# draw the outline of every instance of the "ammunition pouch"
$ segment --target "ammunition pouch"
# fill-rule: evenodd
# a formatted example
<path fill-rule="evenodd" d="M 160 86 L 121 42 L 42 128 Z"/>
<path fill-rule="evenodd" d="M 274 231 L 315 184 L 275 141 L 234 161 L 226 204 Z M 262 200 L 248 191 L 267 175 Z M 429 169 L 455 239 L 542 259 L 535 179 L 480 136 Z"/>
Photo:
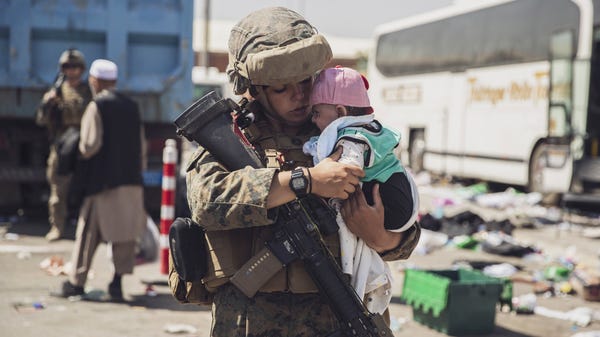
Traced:
<path fill-rule="evenodd" d="M 182 303 L 194 303 L 207 305 L 212 303 L 212 295 L 207 290 L 202 280 L 206 273 L 207 265 L 206 243 L 203 229 L 189 218 L 177 218 L 170 227 L 169 234 L 169 286 L 175 298 Z"/>
<path fill-rule="evenodd" d="M 174 266 L 173 260 L 171 255 L 169 255 L 169 273 L 168 284 L 174 297 L 181 303 L 187 303 L 203 305 L 211 305 L 212 303 L 213 293 L 208 292 L 204 284 L 200 281 L 187 282 L 181 279 Z"/>

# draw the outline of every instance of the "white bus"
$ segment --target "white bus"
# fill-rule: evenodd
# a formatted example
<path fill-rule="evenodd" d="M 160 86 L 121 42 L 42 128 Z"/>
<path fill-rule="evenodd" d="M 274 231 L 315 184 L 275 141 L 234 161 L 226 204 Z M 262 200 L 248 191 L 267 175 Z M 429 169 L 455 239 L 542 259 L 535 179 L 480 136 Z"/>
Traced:
<path fill-rule="evenodd" d="M 525 0 L 507 1 L 489 0 L 467 2 L 379 26 L 375 33 L 375 46 L 368 65 L 371 98 L 377 118 L 402 132 L 401 159 L 416 171 L 423 169 L 437 173 L 524 186 L 533 191 L 548 192 L 597 192 L 600 187 L 600 159 L 598 155 L 600 118 L 600 0 Z"/>

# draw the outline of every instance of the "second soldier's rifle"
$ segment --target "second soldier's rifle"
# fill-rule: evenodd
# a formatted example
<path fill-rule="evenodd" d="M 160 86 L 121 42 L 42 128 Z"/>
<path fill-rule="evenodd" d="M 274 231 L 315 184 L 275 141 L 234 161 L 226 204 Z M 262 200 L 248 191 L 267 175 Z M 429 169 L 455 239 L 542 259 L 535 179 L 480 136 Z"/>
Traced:
<path fill-rule="evenodd" d="M 59 71 L 53 83 L 51 90 L 54 90 L 56 95 L 48 109 L 47 114 L 48 112 L 48 128 L 50 139 L 54 139 L 56 135 L 59 131 L 63 123 L 63 119 L 62 112 L 59 105 L 62 100 L 63 96 L 62 91 L 62 86 L 65 81 L 65 76 L 63 72 Z"/>
<path fill-rule="evenodd" d="M 262 274 L 265 281 L 284 266 L 297 260 L 303 261 L 306 270 L 340 323 L 340 330 L 332 332 L 329 336 L 393 337 L 393 334 L 380 314 L 369 312 L 351 285 L 334 258 L 323 242 L 321 232 L 326 235 L 337 233 L 335 214 L 322 199 L 310 195 L 278 207 L 277 221 L 273 226 L 273 237 L 265 243 L 265 248 L 249 261 L 230 280 L 247 295 L 252 297 L 263 283 L 252 283 L 253 279 L 252 274 Z M 178 134 L 197 142 L 211 153 L 222 164 L 230 170 L 236 170 L 248 166 L 259 168 L 264 166 L 248 142 L 241 134 L 237 125 L 233 121 L 231 112 L 235 111 L 239 120 L 247 122 L 249 114 L 244 108 L 245 102 L 240 106 L 229 99 L 222 99 L 212 92 L 197 101 L 180 115 L 175 121 Z"/>

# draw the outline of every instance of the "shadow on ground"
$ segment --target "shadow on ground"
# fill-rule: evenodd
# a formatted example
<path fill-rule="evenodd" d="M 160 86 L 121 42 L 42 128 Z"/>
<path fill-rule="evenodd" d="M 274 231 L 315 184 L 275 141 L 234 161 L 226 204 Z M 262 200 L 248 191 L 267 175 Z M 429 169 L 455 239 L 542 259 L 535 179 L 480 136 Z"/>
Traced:
<path fill-rule="evenodd" d="M 26 221 L 19 221 L 5 222 L 0 225 L 6 229 L 6 232 L 25 236 L 44 237 L 50 228 L 49 224 L 45 221 L 41 219 L 35 219 L 35 221 L 31 220 Z M 76 225 L 75 221 L 71 221 L 70 223 L 66 225 L 62 238 L 63 239 L 74 240 L 76 231 Z"/>
<path fill-rule="evenodd" d="M 180 303 L 170 294 L 157 294 L 156 296 L 138 295 L 130 296 L 131 300 L 125 303 L 133 307 L 143 307 L 147 309 L 163 309 L 177 311 L 210 311 L 212 307 L 208 306 L 202 306 L 194 304 L 184 304 Z"/>

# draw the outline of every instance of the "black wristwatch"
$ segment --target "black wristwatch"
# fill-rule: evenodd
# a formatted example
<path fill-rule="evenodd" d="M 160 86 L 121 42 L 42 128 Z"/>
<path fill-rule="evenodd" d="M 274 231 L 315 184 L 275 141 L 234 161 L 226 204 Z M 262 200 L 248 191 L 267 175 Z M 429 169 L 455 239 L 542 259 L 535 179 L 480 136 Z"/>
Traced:
<path fill-rule="evenodd" d="M 305 175 L 302 167 L 297 167 L 291 171 L 291 178 L 289 184 L 291 189 L 296 195 L 299 198 L 306 196 L 308 193 L 309 185 L 310 183 L 308 179 Z"/>

